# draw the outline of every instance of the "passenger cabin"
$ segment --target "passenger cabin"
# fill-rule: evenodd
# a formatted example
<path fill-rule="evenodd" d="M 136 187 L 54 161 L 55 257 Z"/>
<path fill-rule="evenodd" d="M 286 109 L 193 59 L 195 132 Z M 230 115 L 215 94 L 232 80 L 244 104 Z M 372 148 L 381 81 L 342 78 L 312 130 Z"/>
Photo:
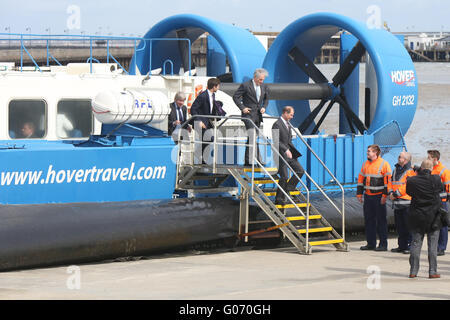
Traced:
<path fill-rule="evenodd" d="M 145 96 L 147 90 L 162 92 L 164 97 L 163 110 L 159 110 L 163 119 L 157 123 L 149 123 L 152 127 L 167 131 L 167 118 L 170 111 L 169 105 L 178 91 L 184 91 L 187 97 L 195 92 L 196 88 L 206 89 L 207 77 L 193 77 L 156 75 L 158 76 L 127 75 L 123 74 L 116 64 L 94 64 L 91 72 L 89 63 L 72 63 L 65 66 L 42 67 L 40 73 L 33 68 L 20 70 L 9 65 L 4 71 L 0 71 L 0 85 L 2 92 L 0 99 L 0 113 L 7 116 L 0 117 L 0 140 L 44 140 L 51 141 L 88 139 L 91 134 L 97 135 L 101 133 L 102 124 L 93 116 L 92 103 L 97 94 L 103 91 L 130 91 Z M 222 92 L 220 100 L 225 101 L 229 112 L 233 99 Z"/>

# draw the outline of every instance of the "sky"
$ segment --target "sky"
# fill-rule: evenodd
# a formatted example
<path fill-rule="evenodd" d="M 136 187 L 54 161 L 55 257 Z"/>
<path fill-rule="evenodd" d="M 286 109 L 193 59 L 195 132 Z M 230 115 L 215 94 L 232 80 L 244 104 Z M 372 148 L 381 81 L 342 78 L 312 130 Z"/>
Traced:
<path fill-rule="evenodd" d="M 450 21 L 447 16 L 450 11 L 450 1 L 444 0 L 317 0 L 304 1 L 300 0 L 261 0 L 257 1 L 245 0 L 119 0 L 99 0 L 95 1 L 81 0 L 0 0 L 0 33 L 47 34 L 70 34 L 132 36 L 142 36 L 154 25 L 165 18 L 173 15 L 186 13 L 195 14 L 255 31 L 281 31 L 292 22 L 308 14 L 319 12 L 331 12 L 343 15 L 362 22 L 367 22 L 376 15 L 377 21 L 386 22 L 392 32 L 423 31 L 450 32 Z"/>

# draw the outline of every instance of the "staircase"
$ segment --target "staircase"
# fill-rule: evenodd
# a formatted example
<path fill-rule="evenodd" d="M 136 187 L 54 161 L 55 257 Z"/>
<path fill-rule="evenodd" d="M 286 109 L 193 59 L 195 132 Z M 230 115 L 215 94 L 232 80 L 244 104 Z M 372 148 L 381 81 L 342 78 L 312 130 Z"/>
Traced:
<path fill-rule="evenodd" d="M 323 245 L 332 245 L 339 251 L 348 251 L 348 246 L 344 239 L 328 222 L 323 216 L 309 201 L 309 191 L 304 183 L 300 181 L 303 193 L 298 189 L 288 192 L 281 190 L 287 198 L 289 203 L 281 205 L 274 202 L 277 188 L 281 188 L 278 183 L 277 168 L 264 168 L 256 159 L 254 167 L 244 167 L 236 164 L 230 165 L 217 164 L 215 157 L 212 165 L 201 165 L 187 164 L 180 160 L 183 150 L 182 146 L 179 157 L 176 189 L 185 190 L 192 196 L 201 193 L 217 193 L 230 192 L 240 198 L 240 218 L 239 237 L 247 242 L 249 237 L 278 230 L 303 254 L 311 254 L 313 247 Z M 256 203 L 269 218 L 265 220 L 249 221 L 249 201 Z M 239 184 L 240 188 L 227 187 L 222 185 L 227 179 L 232 177 Z M 185 152 L 193 152 L 192 142 L 182 142 L 190 147 L 184 148 Z M 270 224 L 269 228 L 254 230 L 258 225 L 262 226 Z M 222 143 L 214 140 L 214 150 Z M 322 192 L 326 199 L 330 200 L 315 182 L 311 180 Z M 342 231 L 345 235 L 345 227 L 343 222 Z M 306 178 L 312 178 L 305 172 Z M 273 147 L 269 141 L 267 145 Z M 340 210 L 333 204 L 338 211 Z"/>
<path fill-rule="evenodd" d="M 343 251 L 347 251 L 348 247 L 344 240 L 317 210 L 302 194 L 299 190 L 290 191 L 288 197 L 290 203 L 282 205 L 273 203 L 276 192 L 276 188 L 267 188 L 266 185 L 278 185 L 278 177 L 273 175 L 278 170 L 275 168 L 254 168 L 263 175 L 254 179 L 252 191 L 252 178 L 248 174 L 253 172 L 251 168 L 236 167 L 228 169 L 232 176 L 238 181 L 242 188 L 241 195 L 241 201 L 247 202 L 246 197 L 250 196 L 267 215 L 272 223 L 281 230 L 286 238 L 297 248 L 300 253 L 307 254 L 312 253 L 312 246 L 332 244 L 339 250 Z M 248 212 L 241 212 L 241 220 L 248 221 Z M 246 224 L 268 223 L 267 219 L 266 220 L 250 221 Z M 293 209 L 294 215 L 287 215 L 287 209 Z M 248 226 L 243 234 L 248 233 Z"/>

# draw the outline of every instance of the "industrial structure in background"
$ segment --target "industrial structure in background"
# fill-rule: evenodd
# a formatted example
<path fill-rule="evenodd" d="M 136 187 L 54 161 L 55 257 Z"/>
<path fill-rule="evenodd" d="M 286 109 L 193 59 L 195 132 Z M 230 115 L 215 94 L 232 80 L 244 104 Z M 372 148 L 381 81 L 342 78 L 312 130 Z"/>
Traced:
<path fill-rule="evenodd" d="M 404 44 L 414 62 L 450 62 L 450 32 L 441 32 L 391 32 L 397 36 L 404 39 Z M 85 57 L 90 54 L 90 40 L 77 41 L 54 41 L 48 44 L 43 40 L 36 40 L 31 37 L 27 44 L 27 48 L 38 64 L 47 63 L 54 64 L 55 61 L 47 61 L 47 45 L 51 48 L 53 57 L 63 65 L 69 62 L 86 62 Z M 322 47 L 320 53 L 315 59 L 314 63 L 323 64 L 340 64 L 340 39 L 342 31 L 340 31 L 326 42 Z M 124 68 L 128 69 L 134 52 L 134 45 L 131 41 L 117 40 L 111 42 L 110 47 L 111 53 Z M 0 61 L 14 61 L 18 66 L 21 58 L 19 41 L 3 37 L 0 41 Z M 192 43 L 192 59 L 195 66 L 200 67 L 206 67 L 209 34 L 207 32 Z M 263 44 L 264 48 L 268 50 L 280 32 L 249 31 Z M 101 63 L 107 62 L 106 41 L 100 39 L 92 43 L 92 54 Z M 27 66 L 34 65 L 26 53 L 23 57 L 23 64 Z M 68 38 L 65 34 L 61 39 Z"/>

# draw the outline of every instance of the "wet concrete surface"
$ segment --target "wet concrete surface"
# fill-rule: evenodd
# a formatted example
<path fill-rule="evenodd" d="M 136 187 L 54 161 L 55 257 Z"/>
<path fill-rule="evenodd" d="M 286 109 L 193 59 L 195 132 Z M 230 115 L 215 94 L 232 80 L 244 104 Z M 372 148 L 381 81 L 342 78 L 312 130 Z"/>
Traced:
<path fill-rule="evenodd" d="M 138 261 L 110 262 L 8 272 L 0 273 L 0 299 L 48 299 L 77 300 L 81 299 L 94 300 L 107 299 L 136 300 L 217 300 L 335 300 L 404 300 L 427 299 L 450 299 L 450 254 L 438 257 L 438 271 L 441 275 L 441 279 L 428 279 L 428 266 L 426 246 L 422 248 L 421 269 L 416 279 L 409 279 L 409 255 L 389 252 L 362 251 L 358 248 L 366 243 L 362 241 L 353 241 L 349 243 L 350 252 L 339 252 L 332 246 L 315 247 L 312 255 L 301 255 L 292 247 L 253 250 L 247 247 L 238 248 L 234 251 L 227 249 L 221 249 L 206 251 L 191 251 L 147 257 Z M 396 239 L 392 237 L 389 241 L 389 249 L 397 246 Z"/>

